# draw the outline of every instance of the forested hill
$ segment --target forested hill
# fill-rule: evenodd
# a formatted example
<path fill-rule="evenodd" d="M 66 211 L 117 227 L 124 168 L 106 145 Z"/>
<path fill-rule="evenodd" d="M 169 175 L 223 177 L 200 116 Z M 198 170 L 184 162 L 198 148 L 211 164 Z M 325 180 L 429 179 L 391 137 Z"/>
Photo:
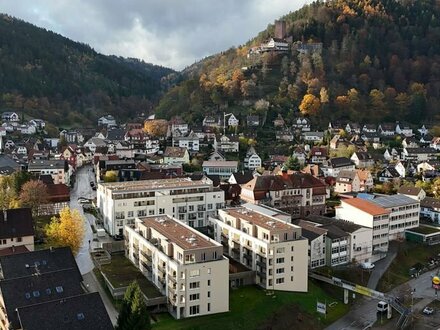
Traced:
<path fill-rule="evenodd" d="M 96 124 L 95 119 L 103 114 L 110 113 L 121 119 L 129 118 L 138 112 L 147 110 L 167 86 L 169 75 L 173 76 L 174 70 L 150 64 L 134 59 L 125 59 L 120 57 L 100 55 L 87 45 L 72 41 L 58 34 L 46 30 L 7 15 L 0 14 L 0 110 L 14 110 L 25 116 L 41 118 L 60 126 Z"/>
<path fill-rule="evenodd" d="M 200 121 L 206 112 L 217 112 L 227 108 L 244 119 L 246 114 L 259 114 L 271 121 L 278 113 L 291 118 L 297 115 L 299 110 L 327 125 L 329 119 L 378 123 L 382 121 L 406 120 L 415 124 L 422 120 L 440 120 L 440 2 L 435 0 L 331 0 L 316 2 L 283 17 L 287 26 L 287 39 L 291 39 L 288 52 L 265 52 L 248 56 L 250 50 L 274 36 L 274 25 L 269 25 L 267 29 L 243 46 L 231 49 L 206 59 L 185 70 L 187 79 L 169 91 L 162 99 L 156 110 L 158 115 L 167 118 L 182 112 L 189 121 Z M 322 43 L 322 51 L 300 52 L 301 46 L 298 42 L 311 45 Z"/>

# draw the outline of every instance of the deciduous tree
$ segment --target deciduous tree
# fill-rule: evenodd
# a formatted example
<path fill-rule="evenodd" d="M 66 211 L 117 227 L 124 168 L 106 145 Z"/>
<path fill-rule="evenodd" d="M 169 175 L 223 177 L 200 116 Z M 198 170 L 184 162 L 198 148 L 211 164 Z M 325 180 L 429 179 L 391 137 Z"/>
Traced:
<path fill-rule="evenodd" d="M 118 179 L 118 172 L 116 171 L 111 170 L 106 172 L 104 176 L 104 182 L 116 182 Z"/>
<path fill-rule="evenodd" d="M 305 94 L 299 108 L 303 115 L 316 115 L 319 111 L 321 103 L 320 102 L 319 98 L 312 94 Z"/>
<path fill-rule="evenodd" d="M 145 121 L 144 126 L 144 131 L 148 134 L 154 136 L 165 136 L 167 132 L 168 127 L 168 123 L 166 120 L 160 119 L 156 119 L 154 120 L 149 120 Z"/>
<path fill-rule="evenodd" d="M 40 205 L 47 203 L 48 199 L 47 187 L 42 181 L 38 180 L 32 180 L 23 184 L 19 197 L 22 205 L 28 207 L 32 208 L 32 213 L 35 215 Z"/>
<path fill-rule="evenodd" d="M 81 215 L 78 210 L 72 210 L 68 207 L 66 207 L 61 210 L 59 217 L 53 217 L 50 222 L 45 228 L 46 234 L 50 243 L 56 246 L 67 246 L 71 248 L 72 252 L 76 255 L 81 247 L 85 232 L 84 223 L 84 219 Z"/>

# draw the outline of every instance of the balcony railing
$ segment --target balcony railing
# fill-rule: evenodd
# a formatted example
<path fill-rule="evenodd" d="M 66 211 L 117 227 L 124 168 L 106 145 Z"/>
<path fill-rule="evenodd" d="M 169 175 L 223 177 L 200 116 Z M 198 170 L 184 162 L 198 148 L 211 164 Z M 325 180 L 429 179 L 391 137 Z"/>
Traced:
<path fill-rule="evenodd" d="M 169 275 L 168 274 L 168 279 L 173 283 L 177 283 L 177 280 L 175 276 Z"/>
<path fill-rule="evenodd" d="M 142 250 L 141 249 L 140 254 L 149 261 L 151 262 L 152 260 L 152 255 L 151 255 L 146 252 Z"/>
<path fill-rule="evenodd" d="M 252 255 L 248 254 L 243 254 L 243 258 L 244 258 L 251 261 L 252 259 Z"/>
<path fill-rule="evenodd" d="M 257 266 L 261 266 L 259 267 L 266 269 L 267 265 L 266 267 L 266 262 L 264 261 L 265 262 L 258 260 L 256 262 Z"/>

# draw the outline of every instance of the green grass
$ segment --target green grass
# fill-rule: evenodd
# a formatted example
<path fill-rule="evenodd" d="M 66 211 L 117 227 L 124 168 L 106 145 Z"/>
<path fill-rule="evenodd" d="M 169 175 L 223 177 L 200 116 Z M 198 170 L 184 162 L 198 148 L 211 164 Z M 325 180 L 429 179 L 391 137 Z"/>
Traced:
<path fill-rule="evenodd" d="M 112 286 L 116 288 L 128 286 L 133 280 L 137 281 L 143 293 L 149 298 L 161 297 L 161 295 L 154 285 L 149 281 L 146 278 L 125 256 L 121 255 L 114 255 L 110 264 L 102 265 L 101 268 L 102 271 L 106 276 L 112 285 Z"/>
<path fill-rule="evenodd" d="M 427 235 L 425 234 L 439 233 L 440 231 L 438 228 L 435 228 L 427 226 L 418 226 L 420 227 L 410 229 L 410 231 L 411 231 L 415 232 Z"/>
<path fill-rule="evenodd" d="M 117 311 L 119 312 L 121 310 L 122 304 L 122 299 L 115 299 L 112 295 L 110 291 L 106 285 L 105 282 L 104 278 L 98 268 L 94 267 L 93 271 L 101 286 L 105 291 L 108 297 Z"/>
<path fill-rule="evenodd" d="M 273 296 L 266 295 L 265 291 L 255 286 L 249 286 L 231 290 L 229 302 L 230 312 L 225 313 L 180 320 L 177 321 L 168 314 L 161 314 L 157 315 L 158 322 L 154 324 L 153 329 L 159 330 L 190 329 L 208 329 L 212 330 L 235 329 L 256 329 L 267 321 L 273 328 L 277 328 L 276 324 L 271 323 L 272 316 L 279 313 L 278 320 L 281 326 L 283 319 L 292 317 L 296 320 L 301 317 L 302 327 L 311 328 L 306 326 L 307 322 L 314 324 L 314 328 L 320 328 L 332 323 L 343 315 L 348 311 L 349 307 L 345 305 L 338 299 L 333 298 L 313 282 L 309 281 L 309 288 L 308 293 L 295 293 L 275 291 Z M 329 303 L 336 301 L 339 302 L 335 306 L 329 309 L 326 319 L 321 315 L 316 312 L 316 304 L 317 300 Z M 342 298 L 342 290 L 337 298 Z M 301 327 L 301 322 L 297 325 Z M 298 314 L 298 307 L 300 311 Z"/>
<path fill-rule="evenodd" d="M 384 274 L 378 284 L 378 290 L 386 292 L 401 284 L 402 284 L 410 279 L 409 270 L 412 266 L 418 263 L 425 265 L 428 263 L 430 257 L 435 257 L 440 251 L 440 245 L 428 246 L 411 242 L 404 242 L 399 244 L 398 254 L 388 269 Z"/>

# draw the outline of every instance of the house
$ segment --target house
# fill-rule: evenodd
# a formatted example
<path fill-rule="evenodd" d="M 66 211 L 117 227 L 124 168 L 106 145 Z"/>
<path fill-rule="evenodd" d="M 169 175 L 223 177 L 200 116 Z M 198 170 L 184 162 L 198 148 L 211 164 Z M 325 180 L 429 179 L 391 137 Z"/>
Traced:
<path fill-rule="evenodd" d="M 420 215 L 426 218 L 428 218 L 433 222 L 437 224 L 440 224 L 440 199 L 431 197 L 426 197 L 420 201 Z"/>
<path fill-rule="evenodd" d="M 325 147 L 323 147 L 313 146 L 310 151 L 309 156 L 310 162 L 314 164 L 321 164 L 325 162 L 327 160 L 328 156 L 327 148 Z"/>
<path fill-rule="evenodd" d="M 292 127 L 299 130 L 304 132 L 309 131 L 310 131 L 311 127 L 310 120 L 306 118 L 302 117 L 297 117 L 299 118 L 294 119 Z"/>
<path fill-rule="evenodd" d="M 342 170 L 342 172 L 341 170 L 336 178 L 335 191 L 337 193 L 342 193 L 359 192 L 360 190 L 360 180 L 356 170 Z"/>
<path fill-rule="evenodd" d="M 396 123 L 396 125 L 395 129 L 396 133 L 402 135 L 406 137 L 410 137 L 414 135 L 413 132 L 412 128 L 411 128 L 407 125 L 402 124 L 398 123 Z"/>
<path fill-rule="evenodd" d="M 176 147 L 166 147 L 166 149 L 163 155 L 165 164 L 187 164 L 190 162 L 188 150 L 186 148 Z"/>
<path fill-rule="evenodd" d="M 29 121 L 29 124 L 35 127 L 39 131 L 44 130 L 45 126 L 46 125 L 44 120 L 40 119 L 33 119 Z"/>
<path fill-rule="evenodd" d="M 422 135 L 419 140 L 420 146 L 429 147 L 434 137 L 431 134 L 427 133 L 429 134 Z"/>
<path fill-rule="evenodd" d="M 428 147 L 430 148 L 404 148 L 402 152 L 402 159 L 405 160 L 419 162 L 427 161 L 436 159 L 438 152 L 436 149 L 432 148 Z"/>
<path fill-rule="evenodd" d="M 250 181 L 254 178 L 253 172 L 251 171 L 244 171 L 240 172 L 237 172 L 232 174 L 230 178 L 228 179 L 228 183 L 233 184 L 239 184 L 239 185 L 248 183 Z"/>
<path fill-rule="evenodd" d="M 262 161 L 260 157 L 258 155 L 253 147 L 251 146 L 247 152 L 244 160 L 244 164 L 243 164 L 245 169 L 254 170 L 261 167 L 262 165 Z"/>
<path fill-rule="evenodd" d="M 310 214 L 324 214 L 325 210 L 326 189 L 326 185 L 318 179 L 309 174 L 299 173 L 288 174 L 284 172 L 280 175 L 267 175 L 257 176 L 248 183 L 241 186 L 241 199 L 252 204 L 261 204 L 276 208 L 289 213 L 294 217 L 303 216 Z"/>
<path fill-rule="evenodd" d="M 16 247 L 23 246 L 28 251 L 34 251 L 34 222 L 30 208 L 18 208 L 16 209 L 7 209 L 0 212 L 0 255 L 2 254 L 1 250 L 8 249 L 12 249 Z"/>
<path fill-rule="evenodd" d="M 362 129 L 362 132 L 365 133 L 377 133 L 377 126 L 373 124 L 365 124 Z"/>
<path fill-rule="evenodd" d="M 137 217 L 134 226 L 125 225 L 124 234 L 126 241 L 128 258 L 140 272 L 158 288 L 162 295 L 166 296 L 167 309 L 174 318 L 179 319 L 225 312 L 229 312 L 229 261 L 223 254 L 223 246 L 219 243 L 184 223 L 167 215 L 145 217 Z M 179 298 L 185 296 L 189 299 Z M 186 274 L 184 278 L 181 274 Z"/>
<path fill-rule="evenodd" d="M 273 38 L 273 37 L 269 39 L 267 43 L 264 44 L 260 47 L 264 50 L 284 51 L 288 51 L 289 50 L 289 46 L 287 42 L 283 39 L 277 38 Z"/>
<path fill-rule="evenodd" d="M 343 170 L 355 170 L 355 164 L 349 159 L 345 157 L 336 157 L 328 160 L 326 164 L 321 167 L 322 170 L 325 176 L 337 177 L 340 171 Z"/>
<path fill-rule="evenodd" d="M 187 135 L 189 131 L 188 124 L 179 116 L 173 116 L 168 123 L 171 135 L 174 137 L 175 136 L 183 136 Z"/>
<path fill-rule="evenodd" d="M 237 172 L 238 168 L 238 162 L 236 161 L 204 161 L 202 165 L 203 171 L 206 175 L 219 175 L 222 180 L 227 180 L 233 173 Z"/>
<path fill-rule="evenodd" d="M 212 154 L 210 155 L 208 160 L 211 161 L 225 161 L 226 159 L 223 153 L 217 150 L 214 150 Z"/>
<path fill-rule="evenodd" d="M 89 149 L 92 153 L 95 153 L 98 148 L 102 148 L 107 146 L 107 143 L 102 139 L 95 137 L 91 137 L 85 144 L 84 142 L 84 147 Z"/>
<path fill-rule="evenodd" d="M 3 112 L 2 115 L 2 121 L 5 122 L 18 122 L 20 120 L 19 115 L 15 112 Z"/>
<path fill-rule="evenodd" d="M 294 134 L 291 129 L 285 128 L 281 129 L 280 129 L 275 132 L 276 138 L 276 140 L 280 140 L 286 142 L 292 142 L 294 139 Z"/>
<path fill-rule="evenodd" d="M 315 164 L 308 164 L 302 169 L 301 170 L 302 173 L 309 174 L 317 178 L 323 176 L 323 174 L 319 167 L 319 165 Z"/>
<path fill-rule="evenodd" d="M 285 127 L 285 122 L 282 116 L 280 115 L 282 114 L 278 114 L 277 118 L 273 121 L 274 127 Z"/>
<path fill-rule="evenodd" d="M 219 150 L 219 151 L 227 153 L 227 152 L 236 153 L 239 151 L 239 140 L 237 136 L 220 135 L 216 135 L 215 138 L 213 146 L 215 150 Z"/>
<path fill-rule="evenodd" d="M 71 173 L 70 173 L 68 164 L 66 160 L 34 160 L 28 163 L 28 172 L 32 173 L 38 176 L 41 175 L 51 175 L 54 183 L 57 184 L 63 184 L 70 185 L 70 177 Z"/>
<path fill-rule="evenodd" d="M 306 152 L 303 147 L 299 146 L 297 146 L 294 150 L 292 154 L 293 157 L 296 158 L 301 165 L 304 165 L 306 161 Z"/>
<path fill-rule="evenodd" d="M 377 133 L 362 132 L 361 139 L 365 142 L 369 142 L 376 145 L 380 144 L 381 140 L 381 136 Z M 377 150 L 377 147 L 376 148 Z"/>
<path fill-rule="evenodd" d="M 308 284 L 308 261 L 307 254 L 308 246 L 307 239 L 303 238 L 301 227 L 268 214 L 266 210 L 239 207 L 219 210 L 217 217 L 211 217 L 210 221 L 214 228 L 214 234 L 215 240 L 223 245 L 228 256 L 235 261 L 252 270 L 252 275 L 256 284 L 265 289 L 295 292 L 307 292 Z M 272 256 L 270 251 L 275 251 L 276 255 Z M 272 271 L 271 267 L 278 267 Z"/>
<path fill-rule="evenodd" d="M 320 132 L 314 131 L 316 132 L 303 132 L 302 135 L 303 140 L 307 142 L 313 142 L 318 143 L 323 141 L 324 137 L 324 132 Z"/>
<path fill-rule="evenodd" d="M 439 150 L 440 150 L 440 137 L 434 137 L 431 142 L 429 146 L 434 149 Z"/>
<path fill-rule="evenodd" d="M 360 191 L 363 192 L 367 192 L 371 190 L 374 186 L 373 178 L 371 173 L 369 170 L 365 169 L 358 169 L 356 170 L 360 181 Z"/>
<path fill-rule="evenodd" d="M 435 171 L 440 168 L 440 162 L 438 161 L 426 161 L 419 163 L 417 166 L 417 173 L 420 173 L 418 174 L 428 171 Z"/>
<path fill-rule="evenodd" d="M 345 131 L 350 134 L 360 134 L 361 132 L 361 126 L 357 123 L 347 123 L 347 125 L 345 127 Z"/>
<path fill-rule="evenodd" d="M 417 129 L 419 133 L 423 136 L 428 134 L 429 133 L 429 129 L 423 124 L 421 128 Z"/>
<path fill-rule="evenodd" d="M 51 183 L 46 185 L 47 193 L 48 197 L 47 199 L 47 203 L 42 204 L 39 206 L 37 211 L 38 215 L 50 215 L 59 214 L 61 210 L 65 207 L 69 207 L 70 201 L 70 194 L 69 187 L 64 184 L 55 184 Z"/>
<path fill-rule="evenodd" d="M 234 114 L 231 114 L 228 119 L 228 126 L 233 127 L 237 127 L 239 125 L 239 121 L 235 116 Z"/>
<path fill-rule="evenodd" d="M 221 127 L 221 123 L 220 118 L 217 118 L 217 119 L 213 116 L 207 116 L 203 119 L 202 126 L 205 127 L 212 127 L 210 128 L 217 127 Z"/>
<path fill-rule="evenodd" d="M 296 224 L 302 228 L 302 236 L 308 240 L 308 257 L 309 267 L 312 269 L 325 266 L 326 264 L 326 242 L 327 230 L 310 224 L 308 222 L 300 220 L 300 222 Z"/>
<path fill-rule="evenodd" d="M 386 124 L 379 124 L 378 129 L 379 134 L 383 136 L 393 137 L 396 134 L 394 125 L 389 123 L 384 123 Z"/>
<path fill-rule="evenodd" d="M 114 143 L 117 143 L 125 140 L 125 130 L 120 128 L 114 128 L 107 130 L 107 135 L 106 133 L 105 139 Z"/>
<path fill-rule="evenodd" d="M 246 118 L 246 122 L 248 127 L 258 127 L 260 125 L 259 116 L 257 115 L 248 115 Z"/>
<path fill-rule="evenodd" d="M 334 150 L 338 149 L 339 139 L 340 141 L 341 137 L 339 134 L 334 135 L 330 142 L 330 149 Z"/>
<path fill-rule="evenodd" d="M 419 148 L 420 146 L 419 142 L 415 137 L 411 136 L 412 137 L 405 137 L 402 142 L 402 146 L 405 148 Z"/>
<path fill-rule="evenodd" d="M 392 181 L 392 180 L 401 178 L 401 176 L 399 172 L 397 171 L 395 167 L 391 165 L 385 168 L 381 171 L 378 174 L 378 180 L 381 182 L 387 182 Z"/>
<path fill-rule="evenodd" d="M 84 137 L 81 133 L 76 130 L 62 130 L 60 133 L 60 139 L 63 139 L 68 143 L 80 144 L 84 142 Z"/>
<path fill-rule="evenodd" d="M 354 152 L 350 159 L 356 166 L 358 168 L 369 168 L 373 166 L 374 164 L 374 160 L 372 156 L 368 152 L 364 152 L 359 151 L 355 152 Z"/>
<path fill-rule="evenodd" d="M 217 214 L 217 210 L 224 207 L 224 192 L 214 188 L 212 181 L 204 177 L 200 180 L 193 180 L 186 178 L 175 178 L 105 183 L 99 184 L 97 190 L 97 205 L 102 215 L 104 227 L 110 235 L 123 234 L 124 225 L 134 225 L 136 218 L 147 216 L 158 216 L 167 214 L 176 218 L 192 227 L 204 227 L 208 225 L 207 220 L 209 215 Z"/>
<path fill-rule="evenodd" d="M 116 122 L 115 118 L 111 115 L 107 115 L 100 117 L 98 120 L 98 126 L 105 126 L 107 127 L 116 126 Z"/>
<path fill-rule="evenodd" d="M 392 148 L 391 151 L 387 148 L 384 153 L 383 156 L 385 160 L 390 161 L 395 160 L 399 160 L 400 158 L 400 154 L 401 154 L 398 149 Z"/>
<path fill-rule="evenodd" d="M 371 258 L 368 262 L 375 262 L 385 257 L 388 251 L 389 243 L 389 227 L 391 222 L 390 219 L 390 211 L 368 200 L 357 198 L 341 199 L 341 205 L 335 209 L 336 213 L 335 218 L 339 220 L 347 220 L 364 227 L 372 229 L 371 234 Z"/>
<path fill-rule="evenodd" d="M 192 131 L 191 132 L 188 136 L 183 136 L 173 137 L 173 146 L 176 147 L 182 147 L 187 148 L 189 152 L 198 152 L 200 149 L 199 137 Z"/>
<path fill-rule="evenodd" d="M 425 191 L 421 188 L 420 188 L 413 186 L 401 186 L 398 191 L 397 193 L 400 195 L 403 195 L 414 199 L 418 201 L 423 201 L 421 200 L 425 199 L 426 195 Z"/>

